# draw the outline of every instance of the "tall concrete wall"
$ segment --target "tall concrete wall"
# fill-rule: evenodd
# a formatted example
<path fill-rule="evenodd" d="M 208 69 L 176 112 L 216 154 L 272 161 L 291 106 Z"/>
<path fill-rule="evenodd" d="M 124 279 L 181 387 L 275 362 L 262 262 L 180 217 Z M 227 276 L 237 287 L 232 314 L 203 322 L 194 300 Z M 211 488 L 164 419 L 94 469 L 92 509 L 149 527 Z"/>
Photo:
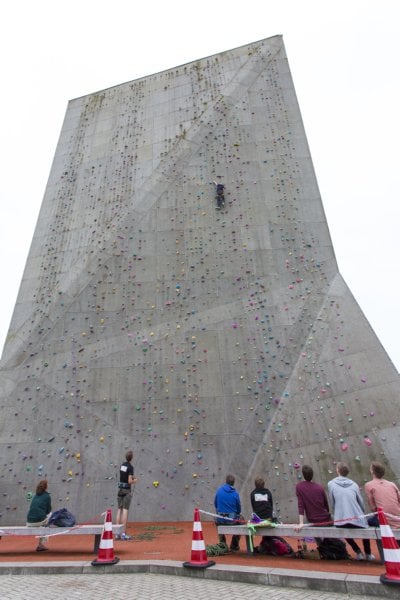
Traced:
<path fill-rule="evenodd" d="M 346 459 L 357 482 L 368 479 L 368 462 L 378 458 L 387 464 L 389 477 L 399 478 L 399 376 L 339 274 L 281 36 L 277 36 L 74 100 L 69 103 L 2 358 L 0 378 L 2 524 L 25 521 L 29 495 L 40 478 L 48 477 L 55 507 L 67 506 L 83 521 L 116 506 L 116 474 L 127 449 L 133 448 L 137 482 L 131 520 L 192 520 L 194 506 L 212 512 L 214 492 L 229 471 L 235 474 L 247 516 L 250 511 L 248 498 L 256 474 L 264 475 L 284 521 L 296 519 L 294 492 L 301 463 L 311 463 L 322 483 L 334 476 L 335 460 Z M 214 179 L 226 184 L 226 209 L 215 209 Z"/>

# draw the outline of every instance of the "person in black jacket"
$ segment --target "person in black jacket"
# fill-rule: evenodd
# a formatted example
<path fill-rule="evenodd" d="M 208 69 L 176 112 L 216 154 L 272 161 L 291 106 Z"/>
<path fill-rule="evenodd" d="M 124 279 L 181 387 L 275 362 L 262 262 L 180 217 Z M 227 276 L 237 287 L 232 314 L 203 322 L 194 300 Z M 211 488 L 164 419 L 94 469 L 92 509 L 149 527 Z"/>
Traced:
<path fill-rule="evenodd" d="M 255 480 L 255 489 L 252 491 L 250 496 L 253 513 L 262 520 L 273 520 L 273 501 L 271 491 L 265 487 L 265 480 L 261 477 L 257 477 Z M 267 536 L 263 536 L 261 540 L 260 546 L 254 549 L 255 552 L 263 552 L 266 546 L 269 546 L 269 541 Z"/>
<path fill-rule="evenodd" d="M 255 480 L 255 489 L 252 491 L 250 496 L 252 509 L 255 514 L 262 520 L 273 520 L 273 502 L 272 495 L 269 489 L 266 488 L 264 479 L 258 476 Z"/>

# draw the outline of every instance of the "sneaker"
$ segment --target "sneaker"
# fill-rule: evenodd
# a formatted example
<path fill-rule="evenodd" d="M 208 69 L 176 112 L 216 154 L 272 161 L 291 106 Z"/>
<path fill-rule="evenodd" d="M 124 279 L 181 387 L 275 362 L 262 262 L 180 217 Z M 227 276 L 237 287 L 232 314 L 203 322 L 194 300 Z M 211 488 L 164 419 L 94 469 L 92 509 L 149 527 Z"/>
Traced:
<path fill-rule="evenodd" d="M 375 560 L 375 556 L 372 554 L 367 554 L 366 556 L 366 560 L 369 561 L 373 561 Z"/>
<path fill-rule="evenodd" d="M 358 552 L 356 555 L 356 560 L 359 561 L 365 560 L 365 557 L 363 553 L 362 552 Z"/>
<path fill-rule="evenodd" d="M 120 538 L 122 541 L 126 541 L 134 539 L 133 538 L 133 536 L 131 536 L 125 533 L 123 533 Z"/>
<path fill-rule="evenodd" d="M 38 545 L 36 549 L 37 553 L 38 552 L 48 551 L 48 548 L 42 545 Z"/>
<path fill-rule="evenodd" d="M 119 534 L 115 534 L 115 540 L 120 540 L 121 539 L 121 535 Z"/>

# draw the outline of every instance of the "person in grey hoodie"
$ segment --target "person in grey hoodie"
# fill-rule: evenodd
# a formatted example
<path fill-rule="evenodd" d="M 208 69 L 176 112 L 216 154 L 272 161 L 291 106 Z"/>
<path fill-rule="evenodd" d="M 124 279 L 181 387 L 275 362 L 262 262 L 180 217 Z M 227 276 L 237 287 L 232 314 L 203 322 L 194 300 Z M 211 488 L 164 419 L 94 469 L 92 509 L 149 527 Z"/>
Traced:
<path fill-rule="evenodd" d="M 368 525 L 365 515 L 365 505 L 358 485 L 348 477 L 349 471 L 349 467 L 344 463 L 339 462 L 337 465 L 337 477 L 328 482 L 328 493 L 331 509 L 332 507 L 334 522 L 336 527 L 356 528 L 366 528 Z M 362 539 L 365 556 L 357 543 L 352 539 L 345 539 L 356 554 L 356 560 L 374 560 L 375 558 L 371 551 L 370 539 Z"/>

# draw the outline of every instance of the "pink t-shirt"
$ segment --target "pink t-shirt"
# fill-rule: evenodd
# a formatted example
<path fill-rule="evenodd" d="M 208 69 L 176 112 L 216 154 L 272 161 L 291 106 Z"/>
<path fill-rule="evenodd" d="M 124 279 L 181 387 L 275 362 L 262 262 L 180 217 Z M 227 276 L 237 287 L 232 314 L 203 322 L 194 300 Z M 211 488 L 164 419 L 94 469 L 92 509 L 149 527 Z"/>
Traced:
<path fill-rule="evenodd" d="M 400 492 L 396 485 L 392 482 L 387 480 L 375 478 L 365 484 L 365 491 L 368 503 L 371 509 L 375 511 L 377 508 L 381 508 L 386 514 L 386 518 L 389 525 L 393 528 L 400 529 Z M 399 517 L 396 519 L 388 515 L 393 515 Z"/>

